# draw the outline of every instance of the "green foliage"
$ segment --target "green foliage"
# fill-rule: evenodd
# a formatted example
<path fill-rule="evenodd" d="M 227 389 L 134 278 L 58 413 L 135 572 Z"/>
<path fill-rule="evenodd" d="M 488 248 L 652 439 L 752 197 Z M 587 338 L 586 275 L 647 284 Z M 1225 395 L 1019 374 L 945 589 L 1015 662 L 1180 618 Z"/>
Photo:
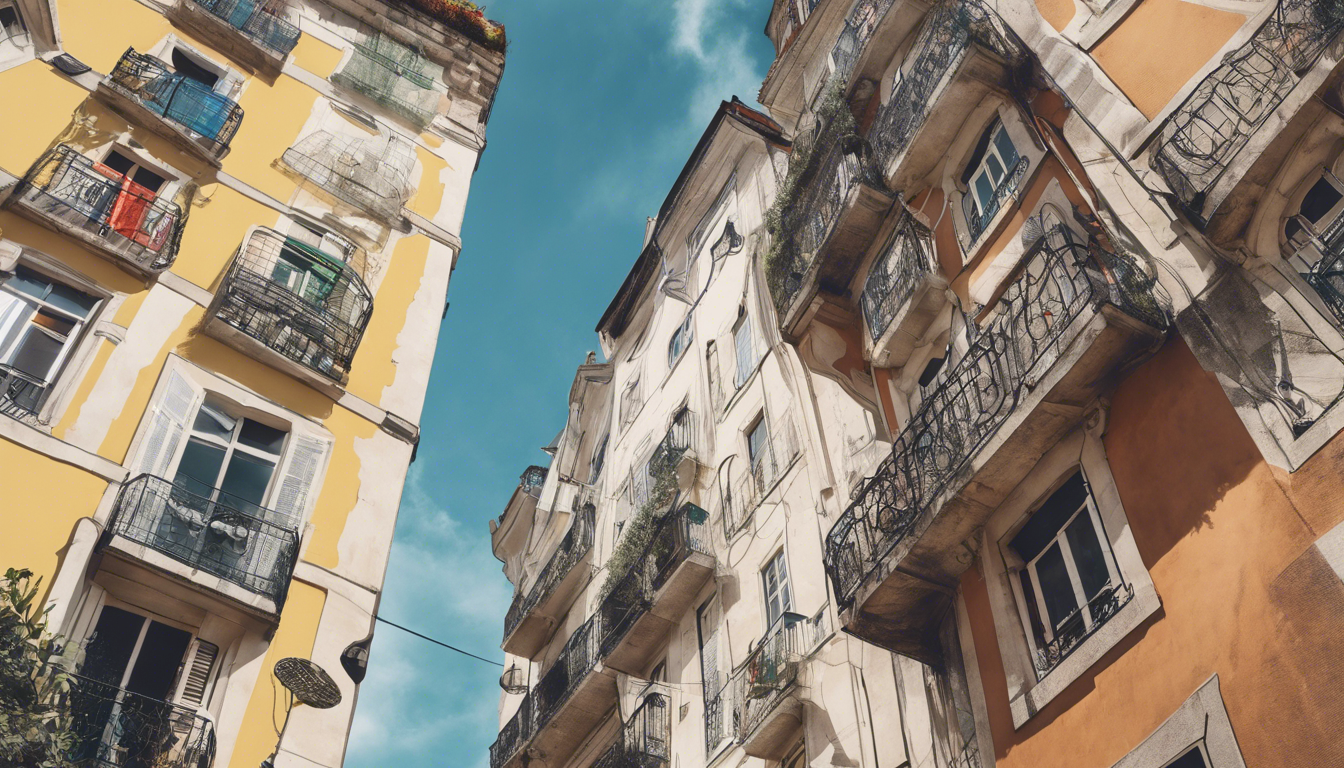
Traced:
<path fill-rule="evenodd" d="M 62 654 L 60 638 L 47 631 L 47 610 L 39 611 L 36 602 L 42 579 L 33 580 L 31 571 L 10 568 L 0 580 L 0 765 L 16 768 L 65 768 L 71 764 L 63 757 L 70 753 L 75 743 L 72 718 L 68 706 L 72 680 L 67 659 Z"/>
<path fill-rule="evenodd" d="M 652 540 L 661 520 L 661 514 L 675 498 L 678 489 L 675 471 L 675 461 L 655 459 L 651 462 L 653 486 L 646 501 L 626 524 L 618 544 L 607 562 L 607 575 L 599 594 L 599 601 L 605 600 L 640 560 L 653 553 L 649 551 Z"/>

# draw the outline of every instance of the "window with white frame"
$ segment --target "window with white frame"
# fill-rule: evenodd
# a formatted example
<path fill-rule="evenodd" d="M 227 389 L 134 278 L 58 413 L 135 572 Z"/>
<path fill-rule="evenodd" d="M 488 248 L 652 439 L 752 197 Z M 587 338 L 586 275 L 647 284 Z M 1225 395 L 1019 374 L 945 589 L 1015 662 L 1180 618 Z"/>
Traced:
<path fill-rule="evenodd" d="M 963 211 L 972 237 L 977 236 L 998 210 L 1004 188 L 1013 181 L 1015 168 L 1020 160 L 1020 155 L 1002 122 L 997 119 L 982 136 L 962 176 L 962 180 L 966 185 L 967 191 L 963 199 Z"/>
<path fill-rule="evenodd" d="M 753 371 L 757 361 L 750 316 L 743 312 L 734 328 L 733 333 L 736 361 L 735 387 L 740 388 L 747 380 Z"/>
<path fill-rule="evenodd" d="M 1038 672 L 1046 673 L 1075 646 L 1115 612 L 1123 584 L 1092 494 L 1081 469 L 1075 469 L 1065 482 L 1046 499 L 1008 544 L 1024 564 L 1017 577 Z"/>
<path fill-rule="evenodd" d="M 0 279 L 0 412 L 15 416 L 35 414 L 40 410 L 53 384 L 88 325 L 101 300 L 22 265 L 17 265 L 13 274 Z"/>
<path fill-rule="evenodd" d="M 675 329 L 669 341 L 668 352 L 668 363 L 669 369 L 675 366 L 680 357 L 689 346 L 692 339 L 692 315 L 688 314 L 681 324 Z"/>
<path fill-rule="evenodd" d="M 12 0 L 0 0 L 0 61 L 11 55 L 27 51 L 31 45 L 31 38 L 17 6 Z"/>
<path fill-rule="evenodd" d="M 784 550 L 780 549 L 761 571 L 767 628 L 772 627 L 787 613 L 792 610 L 792 595 Z"/>
<path fill-rule="evenodd" d="M 287 435 L 285 431 L 245 417 L 231 415 L 226 405 L 207 396 L 200 406 L 187 435 L 187 440 L 173 478 L 174 484 L 188 489 L 196 495 L 232 505 L 243 505 L 254 510 L 260 508 L 273 481 Z"/>

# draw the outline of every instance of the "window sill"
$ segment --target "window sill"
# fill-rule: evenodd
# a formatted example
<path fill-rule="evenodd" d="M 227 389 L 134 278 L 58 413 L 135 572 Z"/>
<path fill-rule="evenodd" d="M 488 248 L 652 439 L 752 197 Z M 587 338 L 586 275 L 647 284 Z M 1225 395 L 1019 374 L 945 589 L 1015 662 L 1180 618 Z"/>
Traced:
<path fill-rule="evenodd" d="M 1018 692 L 1010 701 L 1014 728 L 1019 729 L 1051 701 L 1088 670 L 1108 652 L 1157 611 L 1161 606 L 1161 601 L 1150 581 L 1134 583 L 1135 596 L 1121 610 L 1091 636 L 1085 640 L 1054 669 L 1024 692 Z"/>

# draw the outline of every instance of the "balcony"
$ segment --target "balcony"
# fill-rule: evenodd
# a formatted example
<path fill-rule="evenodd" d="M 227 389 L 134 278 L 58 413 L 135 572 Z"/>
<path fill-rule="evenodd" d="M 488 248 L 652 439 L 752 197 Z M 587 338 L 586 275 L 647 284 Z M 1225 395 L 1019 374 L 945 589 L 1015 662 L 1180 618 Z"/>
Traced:
<path fill-rule="evenodd" d="M 168 12 L 172 20 L 251 69 L 273 76 L 278 74 L 300 37 L 299 27 L 284 18 L 286 8 L 283 2 L 272 0 L 179 0 Z"/>
<path fill-rule="evenodd" d="M 670 725 L 667 700 L 662 694 L 653 693 L 646 696 L 641 704 L 624 724 L 616 742 L 592 764 L 592 768 L 664 768 L 670 760 Z"/>
<path fill-rule="evenodd" d="M 408 121 L 418 129 L 423 129 L 430 124 L 436 115 L 443 97 L 435 87 L 435 78 L 443 69 L 426 60 L 419 52 L 379 32 L 354 44 L 353 54 L 341 71 L 331 76 L 332 82 L 360 93 Z"/>
<path fill-rule="evenodd" d="M 71 146 L 61 143 L 36 162 L 18 185 L 8 204 L 15 212 L 36 223 L 77 240 L 93 251 L 133 274 L 147 278 L 169 268 L 176 258 L 186 216 L 177 205 L 128 180 L 119 173 L 80 154 Z"/>
<path fill-rule="evenodd" d="M 1312 97 L 1324 74 L 1310 72 L 1344 26 L 1344 17 L 1311 0 L 1282 0 L 1258 31 L 1240 48 L 1224 56 L 1220 63 L 1166 120 L 1152 150 L 1150 164 L 1172 190 L 1171 198 L 1198 227 L 1207 228 L 1232 195 L 1257 159 L 1304 101 Z M 1245 193 L 1255 196 L 1280 168 L 1265 168 L 1263 183 Z M 1310 79 L 1309 87 L 1298 90 L 1298 84 Z"/>
<path fill-rule="evenodd" d="M 250 234 L 227 272 L 205 319 L 206 333 L 323 391 L 333 392 L 346 382 L 352 361 L 372 311 L 372 295 L 355 270 L 341 259 L 274 231 L 258 227 Z"/>
<path fill-rule="evenodd" d="M 238 104 L 197 81 L 173 72 L 164 62 L 129 48 L 110 74 L 100 82 L 94 94 L 110 107 L 184 151 L 218 167 L 243 119 L 243 110 Z"/>
<path fill-rule="evenodd" d="M 713 575 L 714 565 L 706 512 L 693 504 L 686 503 L 659 521 L 643 554 L 611 591 L 599 610 L 606 635 L 603 639 L 602 652 L 605 665 L 614 670 L 634 675 L 642 675 L 667 636 L 691 607 L 702 588 Z"/>
<path fill-rule="evenodd" d="M 212 768 L 215 759 L 216 739 L 214 723 L 194 710 L 145 696 L 88 677 L 76 677 L 71 687 L 69 700 L 74 740 L 66 757 L 72 765 L 91 768 L 118 766 L 153 766 L 157 768 Z"/>
<path fill-rule="evenodd" d="M 532 659 L 545 644 L 557 624 L 563 619 L 565 611 L 589 574 L 589 568 L 582 565 L 593 544 L 594 507 L 588 503 L 576 513 L 569 530 L 537 577 L 530 589 L 517 594 L 505 617 L 505 631 L 502 647 L 507 653 Z"/>
<path fill-rule="evenodd" d="M 281 610 L 298 556 L 299 538 L 297 531 L 282 522 L 279 514 L 218 491 L 180 484 L 149 475 L 141 475 L 127 482 L 120 490 L 102 544 L 104 549 L 201 585 L 272 617 Z"/>
<path fill-rule="evenodd" d="M 739 477 L 733 477 L 731 464 L 721 470 L 717 489 L 720 499 L 721 518 L 726 539 L 731 541 L 738 532 L 746 529 L 755 510 L 783 477 L 799 455 L 799 443 L 792 419 L 786 418 L 768 424 L 769 434 L 754 461 L 749 461 Z"/>
<path fill-rule="evenodd" d="M 886 244 L 869 269 L 859 302 L 871 347 L 871 358 L 874 366 L 883 368 L 903 366 L 913 350 L 947 301 L 942 290 L 947 286 L 936 260 L 930 232 L 902 207 L 899 219 Z"/>
<path fill-rule="evenodd" d="M 1085 408 L 1162 341 L 1168 320 L 1149 290 L 1151 282 L 1128 258 L 1108 251 L 1095 239 L 1085 244 L 1062 225 L 1049 230 L 1024 255 L 1020 275 L 1005 290 L 986 325 L 970 341 L 970 347 L 906 423 L 874 476 L 866 480 L 826 538 L 826 564 L 846 631 L 872 643 L 928 663 L 939 664 L 937 627 L 964 566 L 958 556 L 961 548 L 1047 449 L 1082 420 Z"/>
<path fill-rule="evenodd" d="M 779 211 L 779 223 L 773 234 L 776 240 L 767 259 L 767 279 L 779 313 L 782 333 L 789 338 L 799 338 L 816 313 L 821 302 L 814 300 L 821 290 L 833 295 L 844 295 L 895 199 L 887 190 L 866 142 L 853 133 L 846 106 L 838 105 L 835 115 L 822 125 L 809 149 L 794 149 L 810 153 L 793 189 L 794 198 L 784 201 Z"/>
<path fill-rule="evenodd" d="M 407 199 L 410 186 L 409 179 L 416 162 L 415 152 L 410 143 L 392 134 L 363 139 L 350 136 L 337 136 L 325 131 L 317 131 L 301 140 L 282 154 L 282 163 L 300 177 L 338 200 L 350 205 L 386 224 L 397 226 L 402 221 L 402 208 Z"/>
<path fill-rule="evenodd" d="M 1025 48 L 994 11 L 973 0 L 936 6 L 928 15 L 889 99 L 881 106 L 867 134 L 883 180 L 895 191 L 905 191 L 929 174 L 944 157 L 948 137 L 956 134 L 990 90 L 1009 91 L 1015 65 L 1026 58 Z"/>
<path fill-rule="evenodd" d="M 33 425 L 37 424 L 37 418 L 50 386 L 49 382 L 39 379 L 8 365 L 0 365 L 0 415 Z"/>

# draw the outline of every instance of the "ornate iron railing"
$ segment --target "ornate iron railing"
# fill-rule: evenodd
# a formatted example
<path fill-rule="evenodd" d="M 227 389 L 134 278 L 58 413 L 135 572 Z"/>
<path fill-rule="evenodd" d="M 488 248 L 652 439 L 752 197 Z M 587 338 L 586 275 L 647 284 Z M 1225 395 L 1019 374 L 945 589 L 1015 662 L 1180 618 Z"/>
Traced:
<path fill-rule="evenodd" d="M 105 81 L 164 119 L 193 134 L 193 139 L 217 157 L 227 149 L 243 118 L 243 110 L 238 104 L 197 81 L 171 71 L 167 65 L 154 57 L 139 53 L 129 47 Z"/>
<path fill-rule="evenodd" d="M 782 316 L 800 289 L 805 277 L 839 220 L 852 190 L 861 183 L 879 189 L 885 189 L 885 184 L 866 141 L 852 132 L 850 121 L 836 117 L 820 128 L 813 143 L 807 166 L 798 177 L 796 198 L 781 213 L 778 229 L 774 234 L 780 241 L 768 270 L 776 306 Z"/>
<path fill-rule="evenodd" d="M 861 307 L 871 338 L 877 340 L 883 335 L 922 277 L 934 269 L 931 233 L 902 206 L 899 221 L 883 250 L 869 270 L 860 300 Z"/>
<path fill-rule="evenodd" d="M 381 33 L 375 33 L 355 43 L 352 57 L 342 69 L 331 77 L 332 82 L 362 93 L 373 101 L 406 118 L 419 128 L 427 126 L 437 113 L 442 96 L 434 87 L 434 67 L 419 52 Z"/>
<path fill-rule="evenodd" d="M 645 464 L 635 467 L 632 471 L 630 481 L 631 497 L 636 507 L 642 506 L 654 491 L 657 480 L 665 472 L 673 471 L 684 455 L 694 447 L 695 436 L 697 423 L 696 414 L 687 407 L 682 407 L 673 417 L 668 430 Z"/>
<path fill-rule="evenodd" d="M 870 130 L 869 137 L 874 154 L 884 170 L 905 151 L 918 129 L 924 122 L 946 77 L 959 65 L 972 44 L 977 44 L 1011 63 L 1024 59 L 1026 49 L 998 15 L 978 0 L 959 0 L 938 5 L 929 14 L 912 49 L 913 58 L 908 66 L 903 65 L 890 99 L 881 107 Z"/>
<path fill-rule="evenodd" d="M 283 57 L 287 56 L 297 44 L 300 36 L 300 29 L 283 18 L 284 5 L 274 0 L 189 0 L 204 10 L 229 24 L 258 45 Z"/>
<path fill-rule="evenodd" d="M 217 750 L 214 723 L 191 709 L 131 692 L 89 677 L 75 677 L 69 695 L 74 742 L 66 756 L 72 764 L 90 768 L 106 768 L 126 766 L 151 768 L 211 768 Z"/>
<path fill-rule="evenodd" d="M 587 505 L 577 513 L 568 531 L 528 591 L 519 591 L 506 614 L 504 637 L 508 639 L 527 615 L 550 596 L 556 587 L 574 567 L 590 550 L 593 540 L 593 530 L 595 511 L 592 505 Z"/>
<path fill-rule="evenodd" d="M 109 250 L 146 271 L 156 272 L 168 268 L 175 260 L 186 218 L 180 207 L 127 180 L 123 175 L 82 155 L 69 145 L 60 144 L 48 152 L 34 164 L 16 188 L 15 197 L 36 212 L 98 236 Z"/>
<path fill-rule="evenodd" d="M 1319 251 L 1320 256 L 1306 271 L 1301 273 L 1303 278 L 1315 291 L 1330 311 L 1336 323 L 1344 327 L 1344 217 L 1337 217 L 1328 229 L 1313 243 Z"/>
<path fill-rule="evenodd" d="M 1034 660 L 1037 673 L 1042 678 L 1055 668 L 1089 637 L 1096 632 L 1128 603 L 1134 594 L 1132 587 L 1126 584 L 1106 586 L 1084 606 L 1078 609 L 1061 623 L 1055 630 L 1054 639 L 1038 648 Z"/>
<path fill-rule="evenodd" d="M 973 733 L 967 740 L 963 748 L 953 760 L 951 768 L 982 768 L 978 741 Z"/>
<path fill-rule="evenodd" d="M 520 477 L 520 488 L 527 494 L 535 498 L 539 497 L 543 488 L 548 475 L 548 468 L 533 465 L 528 467 Z"/>
<path fill-rule="evenodd" d="M 799 443 L 792 418 L 785 417 L 768 424 L 769 434 L 754 462 L 749 461 L 746 470 L 737 478 L 721 477 L 719 490 L 721 509 L 721 515 L 725 536 L 730 539 L 749 522 L 750 516 L 799 455 Z"/>
<path fill-rule="evenodd" d="M 1029 160 L 1023 155 L 1014 165 L 995 188 L 992 196 L 981 211 L 968 216 L 967 225 L 969 243 L 976 243 L 1002 207 L 1006 200 L 1017 195 L 1026 176 L 1029 166 Z"/>
<path fill-rule="evenodd" d="M 858 0 L 851 8 L 839 37 L 832 50 L 832 58 L 835 68 L 834 75 L 848 80 L 866 44 L 879 23 L 896 0 Z"/>
<path fill-rule="evenodd" d="M 230 496 L 221 491 L 178 484 L 150 475 L 141 475 L 127 482 L 119 491 L 107 531 L 148 547 L 183 563 L 274 600 L 278 610 L 282 606 L 298 555 L 299 537 L 292 522 L 276 512 Z"/>
<path fill-rule="evenodd" d="M 0 364 L 0 414 L 12 418 L 29 423 L 34 423 L 48 392 L 49 383 L 32 376 L 11 366 Z"/>
<path fill-rule="evenodd" d="M 372 312 L 372 294 L 352 268 L 340 260 L 266 228 L 258 228 L 242 247 L 225 277 L 217 299 L 217 318 L 276 352 L 332 380 L 340 381 L 347 373 Z"/>
<path fill-rule="evenodd" d="M 402 208 L 408 197 L 409 179 L 416 162 L 414 148 L 409 142 L 391 133 L 374 138 L 361 139 L 351 136 L 339 136 L 326 131 L 317 131 L 301 140 L 283 153 L 282 160 L 285 165 L 327 193 L 388 223 L 400 221 Z"/>
<path fill-rule="evenodd" d="M 1062 224 L 1049 230 L 1024 254 L 1020 276 L 1004 291 L 987 326 L 971 338 L 969 351 L 954 364 L 905 425 L 874 476 L 863 481 L 855 499 L 828 533 L 826 544 L 826 568 L 840 606 L 847 607 L 877 564 L 903 540 L 923 514 L 927 513 L 1018 406 L 1025 395 L 1046 373 L 1075 336 L 1077 319 L 1108 304 L 1153 327 L 1165 329 L 1168 319 L 1150 291 L 1152 283 L 1127 257 L 1103 250 L 1095 240 L 1085 245 Z"/>
<path fill-rule="evenodd" d="M 593 764 L 593 768 L 658 768 L 667 764 L 670 757 L 670 724 L 666 697 L 658 693 L 649 693 L 624 724 L 620 734 L 613 745 Z"/>
<path fill-rule="evenodd" d="M 1224 56 L 1222 61 L 1165 121 L 1150 158 L 1150 166 L 1165 179 L 1177 204 L 1200 227 L 1207 225 L 1211 212 L 1205 210 L 1206 197 L 1254 135 L 1300 81 L 1299 73 L 1305 73 L 1320 59 L 1329 44 L 1344 27 L 1344 16 L 1337 4 L 1324 0 L 1281 0 L 1269 17 L 1246 44 Z"/>

